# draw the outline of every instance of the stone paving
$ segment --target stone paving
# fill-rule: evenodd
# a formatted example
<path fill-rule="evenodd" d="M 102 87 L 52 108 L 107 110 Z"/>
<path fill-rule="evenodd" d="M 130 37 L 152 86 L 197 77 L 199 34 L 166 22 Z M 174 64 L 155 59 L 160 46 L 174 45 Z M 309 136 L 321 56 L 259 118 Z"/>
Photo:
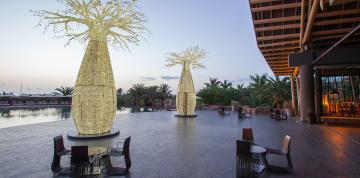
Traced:
<path fill-rule="evenodd" d="M 161 112 L 137 113 L 122 115 L 118 115 L 113 127 L 119 128 L 121 132 L 118 137 L 93 141 L 78 141 L 68 140 L 65 135 L 68 131 L 75 129 L 72 120 L 52 122 L 22 126 L 0 129 L 0 177 L 33 178 L 53 177 L 50 169 L 53 153 L 53 144 L 52 137 L 62 134 L 65 140 L 65 145 L 68 149 L 72 145 L 107 146 L 116 145 L 116 141 L 122 141 L 128 136 L 132 137 L 130 150 L 132 161 L 130 172 L 126 177 L 141 178 L 176 178 L 209 177 L 230 178 L 235 177 L 235 140 L 241 138 L 243 127 L 253 127 L 255 143 L 260 145 L 279 148 L 285 133 L 293 137 L 291 152 L 294 165 L 294 173 L 289 175 L 272 174 L 265 170 L 259 177 L 307 177 L 311 178 L 336 177 L 360 177 L 360 127 L 313 125 L 298 122 L 293 118 L 283 121 L 277 121 L 258 115 L 251 119 L 238 120 L 235 112 L 228 116 L 219 116 L 216 111 L 197 111 L 198 118 L 178 118 L 174 117 L 175 112 Z M 270 156 L 268 162 L 285 164 L 285 159 L 281 157 Z M 64 166 L 68 166 L 70 158 L 66 158 L 61 160 Z M 114 164 L 124 164 L 122 160 L 114 160 Z"/>

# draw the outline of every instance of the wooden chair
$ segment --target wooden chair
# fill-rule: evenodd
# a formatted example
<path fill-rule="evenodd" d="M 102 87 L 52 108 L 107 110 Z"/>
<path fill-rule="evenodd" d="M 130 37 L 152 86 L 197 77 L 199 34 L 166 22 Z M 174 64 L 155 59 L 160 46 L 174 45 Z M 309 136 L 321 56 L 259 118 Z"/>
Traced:
<path fill-rule="evenodd" d="M 65 155 L 69 155 L 71 151 L 70 150 L 66 150 L 64 146 L 64 143 L 62 135 L 60 135 L 53 138 L 54 146 L 54 151 L 53 160 L 51 165 L 51 169 L 53 173 L 53 176 L 58 175 L 70 176 L 70 168 L 68 167 L 61 167 L 60 161 L 61 163 L 61 157 Z"/>
<path fill-rule="evenodd" d="M 95 160 L 95 158 L 91 158 L 90 160 L 88 153 L 88 146 L 72 146 L 71 149 L 71 176 L 78 176 L 85 175 L 88 171 L 90 167 L 90 172 L 92 171 L 91 169 Z"/>
<path fill-rule="evenodd" d="M 253 160 L 251 152 L 251 143 L 246 141 L 238 140 L 237 139 L 236 146 L 236 176 L 237 178 L 244 177 L 253 177 L 255 174 L 254 170 L 255 170 L 254 163 L 253 165 Z"/>
<path fill-rule="evenodd" d="M 275 165 L 269 165 L 265 155 L 264 159 L 265 163 L 270 171 L 272 172 L 283 173 L 291 173 L 293 168 L 293 166 L 291 158 L 290 151 L 291 137 L 287 135 L 286 135 L 284 139 L 282 149 L 279 150 L 271 148 L 265 148 L 267 149 L 267 153 L 265 154 L 270 154 L 281 155 L 286 156 L 287 160 L 287 167 L 283 167 Z"/>
<path fill-rule="evenodd" d="M 127 174 L 131 166 L 130 149 L 130 143 L 131 137 L 127 137 L 124 142 L 122 150 L 120 150 L 120 148 L 111 149 L 109 153 L 103 157 L 103 161 L 104 159 L 106 161 L 107 173 L 111 175 L 123 175 Z M 124 156 L 125 166 L 125 168 L 121 167 L 114 167 L 112 166 L 110 158 L 112 156 L 116 156 L 114 157 L 120 156 Z"/>
<path fill-rule="evenodd" d="M 243 128 L 242 133 L 243 133 L 242 138 L 244 141 L 248 141 L 249 142 L 254 143 L 254 140 L 252 128 Z"/>

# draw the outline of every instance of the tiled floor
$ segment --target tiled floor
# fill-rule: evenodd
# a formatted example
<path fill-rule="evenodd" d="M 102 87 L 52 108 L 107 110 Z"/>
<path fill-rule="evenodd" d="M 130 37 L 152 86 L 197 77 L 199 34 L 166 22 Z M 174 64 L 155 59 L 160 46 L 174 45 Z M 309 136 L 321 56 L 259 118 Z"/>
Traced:
<path fill-rule="evenodd" d="M 53 144 L 52 137 L 60 134 L 64 135 L 66 148 L 73 145 L 107 146 L 114 145 L 118 141 L 123 141 L 125 137 L 132 136 L 130 151 L 132 160 L 132 166 L 127 177 L 139 178 L 152 177 L 162 177 L 166 178 L 179 177 L 187 178 L 192 177 L 213 177 L 230 178 L 235 177 L 235 141 L 241 137 L 243 127 L 252 127 L 254 131 L 255 143 L 265 146 L 279 148 L 285 134 L 289 134 L 293 139 L 291 147 L 294 169 L 293 175 L 280 175 L 272 174 L 267 171 L 263 172 L 259 177 L 307 177 L 311 178 L 336 177 L 360 177 L 360 127 L 312 125 L 297 122 L 291 118 L 286 121 L 274 121 L 265 116 L 256 116 L 252 119 L 238 120 L 234 112 L 229 116 L 221 117 L 214 111 L 198 111 L 198 118 L 174 118 L 174 112 L 159 112 L 118 115 L 113 127 L 121 129 L 120 136 L 113 138 L 94 141 L 74 141 L 66 139 L 65 133 L 74 129 L 72 120 L 45 123 L 0 129 L 0 177 L 32 177 L 36 178 L 53 177 L 50 168 L 53 152 Z M 285 160 L 281 157 L 270 156 L 269 161 L 273 163 L 280 163 L 285 164 Z M 62 164 L 68 166 L 69 158 L 62 159 Z M 114 160 L 115 164 L 124 164 L 122 160 Z"/>

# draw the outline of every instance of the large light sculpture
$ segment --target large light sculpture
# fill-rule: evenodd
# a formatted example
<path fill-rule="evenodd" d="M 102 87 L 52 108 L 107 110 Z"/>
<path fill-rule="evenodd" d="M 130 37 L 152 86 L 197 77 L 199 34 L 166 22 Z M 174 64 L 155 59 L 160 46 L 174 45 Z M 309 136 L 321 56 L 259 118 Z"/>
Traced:
<path fill-rule="evenodd" d="M 35 16 L 39 16 L 42 20 L 39 25 L 45 25 L 45 30 L 51 25 L 55 33 L 60 32 L 63 37 L 69 38 L 67 45 L 73 40 L 79 40 L 82 42 L 88 42 L 87 46 L 77 78 L 74 92 L 72 100 L 72 113 L 77 130 L 81 134 L 90 135 L 103 134 L 110 131 L 115 117 L 116 107 L 116 93 L 111 63 L 107 44 L 110 43 L 115 47 L 128 48 L 128 43 L 138 44 L 141 38 L 141 34 L 144 30 L 145 16 L 137 10 L 134 0 L 125 1 L 113 0 L 61 0 L 65 6 L 65 10 L 53 12 L 43 10 L 33 11 Z"/>
<path fill-rule="evenodd" d="M 205 50 L 201 49 L 198 47 L 191 47 L 180 53 L 173 52 L 168 54 L 166 62 L 167 62 L 166 67 L 171 67 L 175 65 L 182 65 L 182 71 L 177 90 L 176 101 L 176 106 L 178 114 L 177 116 L 184 117 L 191 117 L 196 116 L 194 113 L 196 105 L 196 98 L 194 86 L 190 68 L 191 67 L 194 69 L 201 68 L 205 68 L 205 66 L 199 62 L 199 60 L 205 58 L 206 54 Z"/>

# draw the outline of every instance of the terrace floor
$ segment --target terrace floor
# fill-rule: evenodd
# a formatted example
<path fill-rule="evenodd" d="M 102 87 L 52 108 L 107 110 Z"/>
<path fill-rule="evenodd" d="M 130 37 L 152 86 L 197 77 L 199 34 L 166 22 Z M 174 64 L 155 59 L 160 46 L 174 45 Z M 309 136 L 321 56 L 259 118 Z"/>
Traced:
<path fill-rule="evenodd" d="M 216 111 L 198 111 L 198 118 L 174 118 L 174 112 L 161 112 L 137 113 L 122 115 L 118 115 L 113 127 L 121 129 L 120 136 L 113 138 L 94 141 L 77 141 L 69 140 L 64 136 L 66 148 L 72 145 L 109 146 L 115 145 L 117 141 L 122 141 L 128 136 L 132 137 L 131 141 L 130 152 L 132 160 L 132 166 L 129 174 L 125 177 L 167 177 L 182 177 L 186 178 L 197 177 L 213 177 L 230 178 L 235 177 L 235 140 L 241 138 L 243 127 L 253 127 L 255 143 L 264 146 L 279 148 L 285 133 L 293 137 L 291 152 L 294 165 L 294 172 L 290 175 L 282 175 L 272 174 L 265 170 L 259 177 L 310 177 L 314 178 L 321 177 L 360 177 L 360 127 L 310 125 L 298 122 L 293 118 L 283 121 L 277 121 L 258 115 L 251 119 L 238 120 L 235 113 L 222 117 L 218 115 Z M 74 130 L 73 121 L 69 120 L 29 125 L 0 129 L 0 177 L 53 177 L 50 169 L 53 153 L 53 144 L 52 137 L 60 134 L 65 135 L 67 131 Z M 285 163 L 282 157 L 269 157 L 269 162 Z M 61 160 L 63 165 L 69 164 L 69 159 L 65 158 Z M 123 164 L 122 159 L 119 163 Z"/>

